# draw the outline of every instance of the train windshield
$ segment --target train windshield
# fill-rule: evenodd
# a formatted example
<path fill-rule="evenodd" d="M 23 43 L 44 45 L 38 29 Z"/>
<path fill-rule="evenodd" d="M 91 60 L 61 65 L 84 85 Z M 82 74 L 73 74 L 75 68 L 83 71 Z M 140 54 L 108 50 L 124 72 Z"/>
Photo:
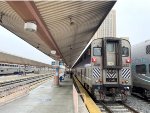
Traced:
<path fill-rule="evenodd" d="M 101 56 L 101 48 L 99 47 L 94 47 L 93 50 L 93 55 L 96 56 Z"/>
<path fill-rule="evenodd" d="M 107 45 L 107 52 L 115 52 L 115 44 L 112 42 L 108 42 Z"/>
<path fill-rule="evenodd" d="M 129 48 L 125 47 L 122 47 L 122 56 L 127 56 L 125 57 L 129 56 Z"/>

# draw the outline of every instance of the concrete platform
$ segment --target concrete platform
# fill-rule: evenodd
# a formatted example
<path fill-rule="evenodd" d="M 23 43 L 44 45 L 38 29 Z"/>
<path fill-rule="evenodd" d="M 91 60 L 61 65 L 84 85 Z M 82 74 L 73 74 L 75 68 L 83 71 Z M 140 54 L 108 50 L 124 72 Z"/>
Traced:
<path fill-rule="evenodd" d="M 60 87 L 53 86 L 53 79 L 52 79 L 38 87 L 30 92 L 28 95 L 11 102 L 2 106 L 0 106 L 0 113 L 74 113 L 73 97 L 72 92 L 72 84 L 73 84 L 71 79 L 67 78 L 65 78 L 65 80 L 60 83 Z M 79 104 L 83 106 L 81 111 L 83 111 L 83 113 L 85 113 L 86 108 L 80 98 Z"/>

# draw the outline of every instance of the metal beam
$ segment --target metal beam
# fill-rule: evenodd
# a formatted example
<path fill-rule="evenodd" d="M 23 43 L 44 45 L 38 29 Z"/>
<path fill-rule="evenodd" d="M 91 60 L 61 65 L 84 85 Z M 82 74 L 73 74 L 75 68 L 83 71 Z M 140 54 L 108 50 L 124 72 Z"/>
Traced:
<path fill-rule="evenodd" d="M 39 12 L 33 1 L 7 1 L 7 2 L 15 11 L 25 22 L 30 21 L 35 21 L 38 27 L 37 32 L 37 34 L 41 39 L 42 40 L 50 47 L 50 49 L 56 50 L 58 56 L 62 57 L 62 55 L 57 45 L 48 29 Z"/>

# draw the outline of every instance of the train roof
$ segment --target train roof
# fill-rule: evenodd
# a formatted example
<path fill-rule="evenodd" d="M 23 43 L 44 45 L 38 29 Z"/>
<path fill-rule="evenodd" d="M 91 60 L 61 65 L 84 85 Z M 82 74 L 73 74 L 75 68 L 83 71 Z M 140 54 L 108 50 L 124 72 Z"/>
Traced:
<path fill-rule="evenodd" d="M 143 46 L 150 45 L 150 40 L 146 40 L 144 41 L 139 43 L 132 46 L 133 47 Z"/>
<path fill-rule="evenodd" d="M 150 40 L 147 40 L 145 41 L 132 46 L 131 50 L 132 54 L 131 53 L 132 57 L 133 58 L 138 58 L 149 57 L 150 53 Z"/>
<path fill-rule="evenodd" d="M 48 64 L 37 61 L 29 59 L 14 55 L 6 53 L 7 52 L 1 52 L 0 50 L 0 62 L 3 63 L 9 63 L 16 64 L 29 65 L 40 66 L 40 67 L 44 66 L 49 67 L 53 67 L 49 64 Z"/>
<path fill-rule="evenodd" d="M 119 37 L 121 38 L 117 37 L 100 37 L 102 38 L 98 38 L 94 39 L 94 38 L 90 40 L 90 41 L 84 49 L 76 61 L 73 65 L 72 68 L 73 68 L 81 57 L 90 46 L 93 41 L 95 40 L 107 38 L 111 38 L 114 39 L 112 38 L 120 39 L 128 41 L 130 45 L 131 45 L 129 41 L 129 38 L 127 37 Z"/>
<path fill-rule="evenodd" d="M 128 37 L 100 37 L 102 38 L 97 38 L 92 40 L 91 43 L 95 40 L 107 38 L 112 38 L 113 40 L 113 38 L 125 40 L 129 42 L 130 44 L 129 39 Z"/>

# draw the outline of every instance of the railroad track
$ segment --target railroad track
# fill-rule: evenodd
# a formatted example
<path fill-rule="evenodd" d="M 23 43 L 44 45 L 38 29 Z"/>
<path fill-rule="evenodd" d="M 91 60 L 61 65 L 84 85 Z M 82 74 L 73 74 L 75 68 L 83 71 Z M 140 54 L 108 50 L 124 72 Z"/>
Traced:
<path fill-rule="evenodd" d="M 125 102 L 129 105 L 133 107 L 132 108 L 136 109 L 141 113 L 150 113 L 150 101 L 143 98 L 144 97 L 137 96 L 133 95 L 135 96 L 132 95 L 130 96 L 129 96 L 127 101 Z"/>
<path fill-rule="evenodd" d="M 102 113 L 150 113 L 150 103 L 145 101 L 142 99 L 137 98 L 133 96 L 128 96 L 128 98 L 126 102 L 125 103 L 119 102 L 110 102 L 112 101 L 106 102 L 107 101 L 103 102 L 97 102 L 99 101 L 94 102 L 100 109 Z M 75 81 L 74 83 L 76 84 Z"/>
<path fill-rule="evenodd" d="M 1 82 L 0 85 L 0 102 L 1 104 L 1 100 L 5 98 L 7 98 L 7 96 L 13 95 L 18 92 L 19 94 L 17 95 L 21 95 L 27 93 L 31 90 L 39 85 L 41 85 L 39 84 L 47 80 L 52 76 L 48 74 L 45 75 L 31 76 L 31 77 L 19 79 L 17 80 L 9 80 L 11 81 Z"/>
<path fill-rule="evenodd" d="M 150 103 L 150 98 L 148 99 L 149 98 L 145 98 L 138 93 L 132 93 L 132 96 L 140 100 L 147 102 L 149 105 Z"/>
<path fill-rule="evenodd" d="M 134 109 L 126 104 L 121 102 L 99 102 L 101 103 L 96 103 L 99 108 L 101 109 L 102 113 L 140 113 Z"/>

